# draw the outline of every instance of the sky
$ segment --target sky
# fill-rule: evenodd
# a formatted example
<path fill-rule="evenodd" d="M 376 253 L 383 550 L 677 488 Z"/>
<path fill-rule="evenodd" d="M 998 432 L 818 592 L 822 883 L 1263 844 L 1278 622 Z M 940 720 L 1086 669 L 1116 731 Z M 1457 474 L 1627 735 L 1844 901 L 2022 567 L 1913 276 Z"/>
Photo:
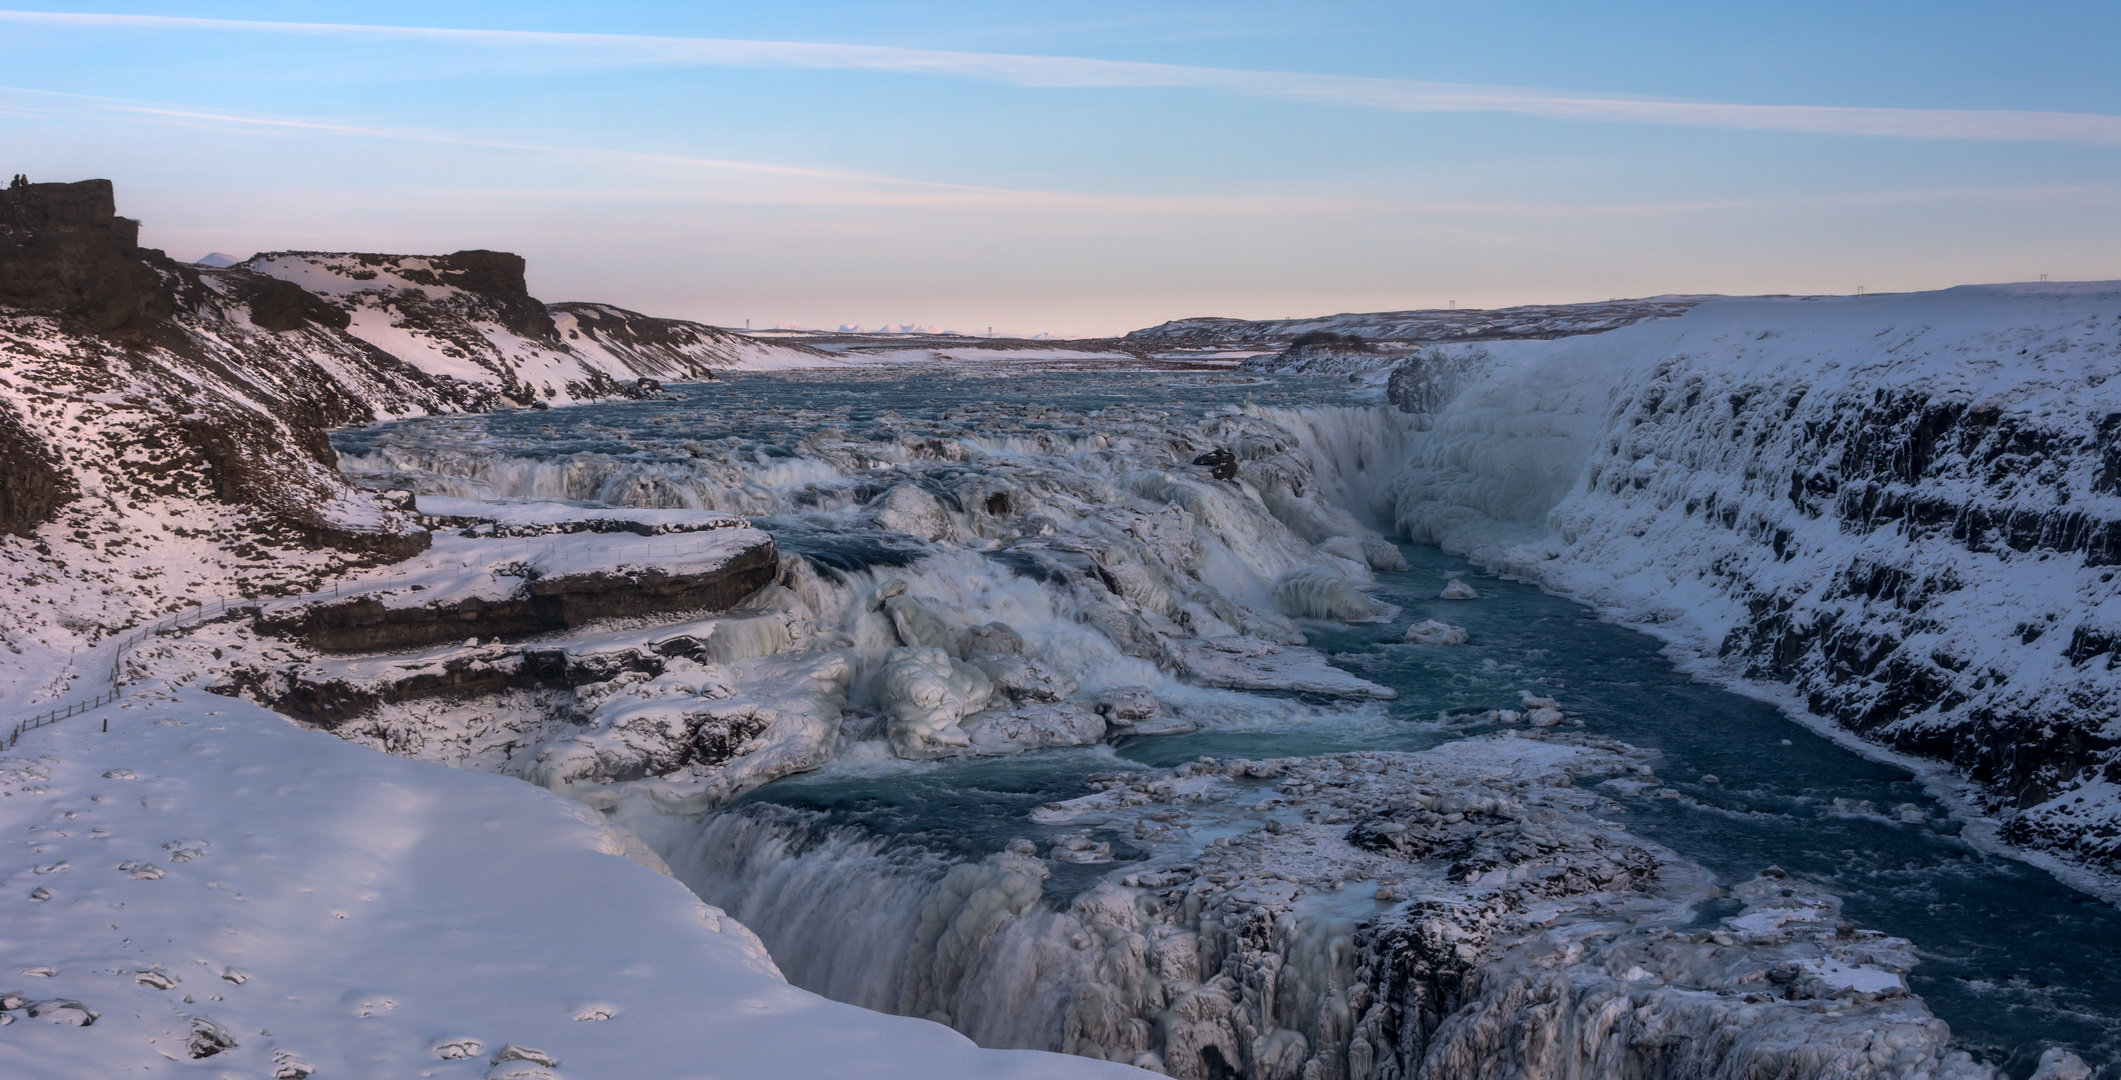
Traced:
<path fill-rule="evenodd" d="M 1930 289 L 1977 281 L 2121 279 L 2121 5 L 2111 1 L 1826 3 L 1340 2 L 1080 2 L 476 3 L 62 3 L 0 13 L 0 171 L 41 181 L 109 177 L 146 242 L 182 259 L 274 249 L 439 253 L 477 246 L 523 253 L 541 299 L 598 301 L 729 326 L 927 324 L 968 332 L 1105 335 L 1192 315 L 1268 318 L 1444 306 L 1489 307 L 1675 293 L 1843 293 Z"/>

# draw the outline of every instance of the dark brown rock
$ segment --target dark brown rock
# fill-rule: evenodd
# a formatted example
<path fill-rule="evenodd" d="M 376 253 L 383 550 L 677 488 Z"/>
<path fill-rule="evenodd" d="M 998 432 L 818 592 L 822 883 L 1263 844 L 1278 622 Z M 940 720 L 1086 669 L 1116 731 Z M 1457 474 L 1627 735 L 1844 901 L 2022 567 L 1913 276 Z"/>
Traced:
<path fill-rule="evenodd" d="M 775 579 L 779 558 L 771 539 L 762 534 L 759 542 L 717 568 L 687 573 L 652 568 L 622 572 L 592 572 L 535 579 L 503 600 L 468 599 L 457 603 L 393 609 L 369 596 L 259 616 L 257 624 L 261 632 L 298 638 L 311 647 L 334 652 L 383 652 L 411 650 L 468 638 L 516 640 L 580 626 L 598 619 L 726 610 Z"/>
<path fill-rule="evenodd" d="M 351 324 L 351 314 L 290 282 L 260 275 L 244 274 L 242 279 L 256 286 L 257 292 L 249 300 L 249 316 L 254 324 L 272 331 L 297 330 L 310 323 L 344 330 Z"/>
<path fill-rule="evenodd" d="M 115 216 L 114 190 L 109 180 L 96 179 L 70 183 L 32 184 L 0 191 L 0 305 L 64 316 L 94 331 L 114 330 L 141 317 L 167 316 L 172 301 L 137 246 L 139 222 Z"/>
<path fill-rule="evenodd" d="M 0 531 L 26 536 L 37 526 L 51 520 L 58 508 L 75 497 L 76 492 L 67 475 L 55 464 L 49 451 L 26 429 L 9 409 L 0 405 Z"/>
<path fill-rule="evenodd" d="M 1218 480 L 1235 480 L 1239 474 L 1239 464 L 1234 454 L 1226 448 L 1218 448 L 1202 454 L 1193 459 L 1192 464 L 1211 469 L 1211 476 Z"/>

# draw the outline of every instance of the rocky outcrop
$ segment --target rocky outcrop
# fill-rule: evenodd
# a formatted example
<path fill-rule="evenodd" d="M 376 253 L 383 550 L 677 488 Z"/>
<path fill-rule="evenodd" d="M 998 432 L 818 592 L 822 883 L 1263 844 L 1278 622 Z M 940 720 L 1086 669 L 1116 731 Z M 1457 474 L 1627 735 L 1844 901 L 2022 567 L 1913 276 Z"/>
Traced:
<path fill-rule="evenodd" d="M 331 567 L 404 558 L 425 549 L 430 537 L 403 502 L 354 486 L 337 473 L 328 431 L 389 418 L 647 394 L 640 380 L 701 378 L 716 368 L 788 352 L 722 331 L 669 321 L 652 329 L 620 318 L 607 334 L 638 339 L 629 349 L 606 349 L 595 335 L 564 335 L 546 306 L 528 293 L 520 256 L 477 250 L 433 257 L 362 255 L 264 256 L 222 267 L 179 263 L 138 245 L 138 223 L 119 216 L 109 181 L 16 186 L 0 192 L 0 531 L 34 538 L 0 546 L 0 583 L 18 598 L 0 628 L 0 645 L 17 652 L 50 647 L 57 654 L 197 597 L 270 594 L 312 586 Z"/>
<path fill-rule="evenodd" d="M 261 328 L 276 331 L 300 330 L 307 322 L 343 331 L 350 325 L 351 318 L 349 314 L 290 282 L 254 275 L 228 275 L 232 294 L 247 301 L 250 321 Z"/>
<path fill-rule="evenodd" d="M 95 179 L 71 183 L 40 183 L 0 190 L 0 306 L 56 314 L 85 329 L 100 331 L 115 329 L 142 317 L 166 316 L 173 306 L 157 275 L 142 258 L 138 243 L 139 222 L 116 216 L 113 186 L 108 180 Z"/>
<path fill-rule="evenodd" d="M 391 596 L 367 595 L 266 609 L 256 623 L 262 632 L 293 637 L 314 648 L 337 652 L 401 651 L 471 638 L 515 640 L 580 626 L 601 619 L 728 609 L 775 579 L 780 564 L 770 535 L 745 529 L 748 539 L 725 559 L 699 566 L 634 565 L 543 575 L 526 569 L 527 579 L 503 596 L 473 595 L 435 603 L 406 603 L 403 593 Z"/>
<path fill-rule="evenodd" d="M 68 478 L 51 458 L 50 452 L 27 432 L 8 407 L 0 406 L 0 530 L 28 537 L 36 526 L 49 521 L 58 507 L 76 495 Z"/>
<path fill-rule="evenodd" d="M 258 254 L 225 272 L 237 280 L 260 279 L 307 292 L 301 317 L 342 328 L 351 336 L 436 375 L 458 393 L 484 395 L 482 407 L 542 405 L 648 393 L 657 381 L 710 379 L 715 369 L 761 360 L 784 366 L 828 359 L 808 347 L 768 345 L 736 333 L 679 320 L 658 319 L 602 304 L 545 304 L 528 293 L 523 258 L 507 252 L 472 250 L 434 256 L 280 250 Z M 290 301 L 265 309 L 253 302 L 253 319 L 266 318 L 277 329 L 295 317 Z"/>

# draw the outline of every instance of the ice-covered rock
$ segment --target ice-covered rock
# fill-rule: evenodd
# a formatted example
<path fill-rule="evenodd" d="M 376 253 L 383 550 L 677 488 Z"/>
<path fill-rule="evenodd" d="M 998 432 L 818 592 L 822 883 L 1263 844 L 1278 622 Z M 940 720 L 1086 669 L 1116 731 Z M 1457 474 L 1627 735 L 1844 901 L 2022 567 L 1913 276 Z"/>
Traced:
<path fill-rule="evenodd" d="M 1363 543 L 1354 537 L 1344 536 L 1334 536 L 1320 542 L 1316 545 L 1320 551 L 1368 567 L 1369 561 Z"/>
<path fill-rule="evenodd" d="M 1130 726 L 1158 715 L 1162 707 L 1152 688 L 1146 686 L 1133 685 L 1108 688 L 1099 694 L 1095 707 L 1097 712 L 1115 726 Z"/>
<path fill-rule="evenodd" d="M 1029 703 L 1008 707 L 991 708 L 965 719 L 961 725 L 973 751 L 988 754 L 1007 754 L 1045 747 L 1090 745 L 1103 738 L 1107 730 L 1107 720 L 1071 702 Z"/>
<path fill-rule="evenodd" d="M 1410 626 L 1405 634 L 1404 640 L 1414 643 L 1432 645 L 1463 645 L 1469 640 L 1469 634 L 1464 628 L 1444 623 L 1434 619 L 1425 619 Z"/>
<path fill-rule="evenodd" d="M 2090 1066 L 2074 1053 L 2059 1047 L 2051 1047 L 2043 1052 L 2029 1080 L 2089 1080 L 2094 1074 Z"/>
<path fill-rule="evenodd" d="M 870 696 L 889 716 L 889 737 L 898 755 L 911 759 L 947 756 L 971 745 L 959 721 L 988 706 L 995 687 L 981 670 L 957 659 L 941 648 L 903 647 L 891 649 L 870 682 Z"/>
<path fill-rule="evenodd" d="M 899 641 L 903 646 L 941 649 L 956 655 L 960 650 L 960 633 L 918 598 L 903 593 L 903 582 L 887 582 L 885 586 L 898 586 L 898 591 L 881 599 L 880 607 L 889 619 Z"/>
<path fill-rule="evenodd" d="M 1327 568 L 1313 566 L 1293 570 L 1278 577 L 1274 583 L 1273 594 L 1276 605 L 1283 613 L 1293 617 L 1355 621 L 1377 618 L 1384 613 L 1383 607 L 1357 589 L 1346 577 Z"/>
<path fill-rule="evenodd" d="M 964 652 L 969 655 L 983 652 L 1004 655 L 1025 655 L 1026 643 L 1020 634 L 1006 623 L 996 621 L 972 626 L 965 630 L 961 639 Z"/>
<path fill-rule="evenodd" d="M 953 533 L 953 524 L 947 511 L 936 497 L 913 483 L 900 483 L 888 489 L 872 505 L 872 517 L 881 528 L 931 541 L 947 538 Z"/>
<path fill-rule="evenodd" d="M 1361 547 L 1364 557 L 1371 569 L 1381 572 L 1404 572 L 1410 569 L 1404 555 L 1397 546 L 1386 540 L 1376 537 L 1364 537 L 1361 542 Z"/>
<path fill-rule="evenodd" d="M 1442 600 L 1469 600 L 1478 598 L 1478 592 L 1470 585 L 1461 579 L 1453 578 L 1442 590 L 1439 595 Z"/>
<path fill-rule="evenodd" d="M 968 652 L 966 662 L 986 675 L 998 691 L 1012 700 L 1038 702 L 1057 702 L 1073 693 L 1077 687 L 1075 682 L 1042 662 L 1019 655 L 989 652 Z"/>
<path fill-rule="evenodd" d="M 1197 760 L 1176 768 L 1092 775 L 1089 794 L 1044 805 L 1031 818 L 1056 832 L 944 870 L 911 858 L 877 859 L 872 841 L 818 831 L 806 815 L 761 803 L 733 813 L 709 829 L 687 880 L 752 917 L 799 982 L 815 978 L 866 1004 L 949 1023 L 982 1043 L 1039 1046 L 1190 1078 L 1636 1076 L 1787 1077 L 1808 1080 L 1993 1080 L 1993 1072 L 1949 1048 L 1949 1032 L 1905 989 L 1911 943 L 1847 925 L 1835 897 L 1774 870 L 1730 890 L 1741 910 L 1700 928 L 1698 905 L 1720 893 L 1707 871 L 1594 815 L 1601 798 L 1578 781 L 1633 774 L 1651 755 L 1603 739 L 1543 732 L 1462 740 L 1419 754 L 1352 753 L 1260 761 Z M 1099 866 L 1118 857 L 1118 836 L 1140 853 L 1058 905 L 1040 903 L 1051 867 Z M 843 949 L 818 947 L 814 927 L 859 922 L 912 945 L 873 948 L 855 969 Z M 771 858 L 772 871 L 732 876 L 723 867 Z M 859 864 L 859 882 L 833 875 Z"/>

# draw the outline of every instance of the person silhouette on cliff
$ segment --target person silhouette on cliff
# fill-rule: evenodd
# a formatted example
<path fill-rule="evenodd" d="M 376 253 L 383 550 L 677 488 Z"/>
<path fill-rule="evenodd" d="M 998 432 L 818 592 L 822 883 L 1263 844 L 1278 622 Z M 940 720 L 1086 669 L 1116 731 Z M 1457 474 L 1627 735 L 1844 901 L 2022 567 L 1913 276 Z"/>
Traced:
<path fill-rule="evenodd" d="M 25 174 L 15 174 L 10 184 L 10 189 L 22 188 L 30 185 Z"/>

